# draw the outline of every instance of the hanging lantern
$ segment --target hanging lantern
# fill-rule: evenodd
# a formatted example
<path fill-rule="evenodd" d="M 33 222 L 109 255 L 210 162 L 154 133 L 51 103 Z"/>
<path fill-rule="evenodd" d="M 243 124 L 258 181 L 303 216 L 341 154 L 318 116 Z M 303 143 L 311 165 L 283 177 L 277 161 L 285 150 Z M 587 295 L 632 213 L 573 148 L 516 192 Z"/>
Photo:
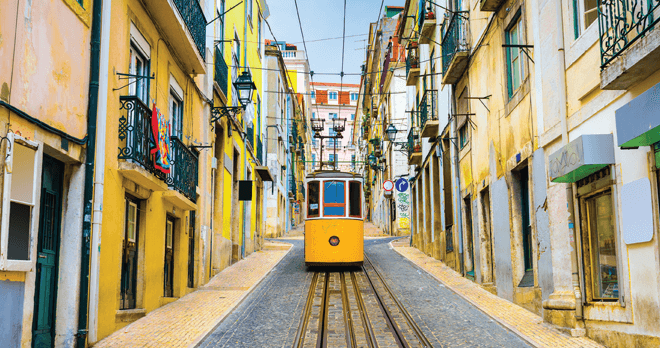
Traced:
<path fill-rule="evenodd" d="M 235 88 L 239 95 L 239 100 L 245 109 L 251 102 L 253 93 L 256 89 L 256 86 L 252 80 L 251 75 L 249 71 L 245 70 L 241 74 L 236 80 L 233 84 Z"/>
<path fill-rule="evenodd" d="M 397 129 L 395 127 L 391 122 L 385 131 L 388 141 L 393 142 L 396 138 L 397 133 Z"/>

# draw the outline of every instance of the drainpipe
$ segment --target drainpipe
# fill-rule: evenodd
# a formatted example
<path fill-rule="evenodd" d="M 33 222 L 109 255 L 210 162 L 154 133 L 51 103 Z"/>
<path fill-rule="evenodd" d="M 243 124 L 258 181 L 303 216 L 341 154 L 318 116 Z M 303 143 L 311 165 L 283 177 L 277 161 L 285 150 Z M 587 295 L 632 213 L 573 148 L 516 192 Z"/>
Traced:
<path fill-rule="evenodd" d="M 98 0 L 93 3 L 92 16 L 91 39 L 90 72 L 87 133 L 88 139 L 86 151 L 84 201 L 84 211 L 81 256 L 78 319 L 78 331 L 76 335 L 76 347 L 81 348 L 86 348 L 88 328 L 88 307 L 90 280 L 90 237 L 92 229 L 92 209 L 94 209 L 94 223 L 100 223 L 101 211 L 101 204 L 99 203 L 93 208 L 93 200 L 96 187 L 96 179 L 103 177 L 105 149 L 105 113 L 107 109 L 108 63 L 109 36 L 111 7 L 111 0 Z M 99 165 L 100 170 L 94 176 L 95 154 L 101 161 Z M 96 307 L 90 312 L 90 322 L 96 322 Z M 99 240 L 98 231 L 94 231 L 93 236 L 97 246 Z M 102 115 L 97 133 L 97 117 L 99 110 Z M 96 340 L 95 324 L 91 336 L 92 341 Z M 97 135 L 101 136 L 99 145 L 97 148 Z M 98 289 L 98 277 L 96 277 L 95 288 Z M 102 202 L 102 184 L 101 187 L 101 198 L 96 202 Z M 98 248 L 94 247 L 95 254 L 98 254 Z M 99 105 L 99 93 L 102 97 Z M 91 303 L 95 304 L 99 301 L 95 300 Z M 104 71 L 101 75 L 101 66 Z"/>
<path fill-rule="evenodd" d="M 574 227 L 574 219 L 573 188 L 572 183 L 568 183 L 566 187 L 569 232 L 574 237 L 570 239 L 571 251 L 571 262 L 572 282 L 575 299 L 575 311 L 576 319 L 583 320 L 583 307 L 579 274 L 577 248 L 576 242 L 577 238 L 576 231 Z M 556 1 L 557 21 L 557 26 L 558 30 L 557 37 L 557 45 L 558 49 L 560 74 L 559 75 L 561 90 L 559 94 L 560 104 L 560 116 L 562 131 L 562 143 L 566 146 L 569 142 L 567 119 L 566 81 L 565 72 L 566 72 L 565 59 L 562 6 L 561 1 Z"/>

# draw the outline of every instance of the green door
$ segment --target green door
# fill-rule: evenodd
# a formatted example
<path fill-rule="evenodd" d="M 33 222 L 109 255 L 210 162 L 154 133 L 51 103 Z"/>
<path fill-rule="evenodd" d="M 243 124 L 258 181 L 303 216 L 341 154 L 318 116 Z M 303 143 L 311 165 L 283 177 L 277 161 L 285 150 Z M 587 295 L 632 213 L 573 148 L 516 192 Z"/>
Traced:
<path fill-rule="evenodd" d="M 42 178 L 42 184 L 40 208 L 40 219 L 37 252 L 35 299 L 33 319 L 33 332 L 32 343 L 33 347 L 53 347 L 55 331 L 55 311 L 57 287 L 57 275 L 59 240 L 61 221 L 62 174 L 64 169 L 62 163 L 48 156 L 44 156 Z"/>
<path fill-rule="evenodd" d="M 164 274 L 164 297 L 173 297 L 173 284 L 174 262 L 174 234 L 175 222 L 174 218 L 168 216 L 166 222 L 165 247 Z"/>

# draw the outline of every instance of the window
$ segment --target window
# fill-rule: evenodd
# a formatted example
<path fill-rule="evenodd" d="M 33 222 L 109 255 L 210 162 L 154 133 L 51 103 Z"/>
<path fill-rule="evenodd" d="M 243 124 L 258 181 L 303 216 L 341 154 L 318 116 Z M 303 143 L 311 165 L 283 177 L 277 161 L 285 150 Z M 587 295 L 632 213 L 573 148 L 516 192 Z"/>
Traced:
<path fill-rule="evenodd" d="M 520 86 L 525 77 L 525 72 L 524 65 L 522 61 L 522 53 L 520 48 L 507 48 L 506 51 L 508 90 L 509 97 L 511 99 Z M 522 19 L 521 18 L 520 13 L 518 13 L 505 33 L 506 39 L 506 44 L 517 45 L 524 44 Z"/>
<path fill-rule="evenodd" d="M 225 11 L 225 0 L 218 0 L 218 8 L 217 12 L 216 17 L 218 17 L 216 21 L 216 40 L 224 40 L 224 17 L 223 15 Z M 218 44 L 220 52 L 224 53 L 224 43 L 222 42 Z"/>
<path fill-rule="evenodd" d="M 171 90 L 170 97 L 170 118 L 171 136 L 181 139 L 183 134 L 182 130 L 183 118 L 183 102 L 174 90 Z"/>
<path fill-rule="evenodd" d="M 316 154 L 312 154 L 312 167 L 315 167 L 316 165 Z M 315 143 L 314 145 L 315 147 L 318 146 L 315 139 Z"/>
<path fill-rule="evenodd" d="M 251 27 L 252 27 L 253 7 L 253 0 L 246 0 L 247 11 L 248 21 Z"/>
<path fill-rule="evenodd" d="M 592 296 L 594 300 L 619 299 L 616 246 L 616 233 L 611 190 L 607 190 L 585 200 L 587 222 L 588 248 L 589 252 L 588 256 L 590 265 Z"/>
<path fill-rule="evenodd" d="M 337 100 L 338 96 L 338 93 L 336 92 L 329 92 L 328 94 L 329 100 Z"/>
<path fill-rule="evenodd" d="M 349 216 L 354 217 L 361 218 L 361 183 L 357 181 L 349 181 Z M 352 156 L 352 160 L 354 160 L 355 156 Z"/>
<path fill-rule="evenodd" d="M 3 218 L 1 232 L 2 246 L 0 262 L 0 270 L 30 271 L 32 265 L 31 258 L 33 242 L 36 238 L 38 224 L 34 209 L 37 199 L 39 190 L 37 183 L 38 174 L 37 169 L 38 144 L 26 140 L 12 133 L 7 133 L 8 141 L 6 157 L 6 169 L 5 173 L 2 212 L 2 216 L 8 216 L 8 220 Z"/>
<path fill-rule="evenodd" d="M 459 145 L 460 149 L 463 149 L 467 144 L 469 139 L 468 138 L 468 134 L 467 123 L 464 123 L 459 129 Z"/>
<path fill-rule="evenodd" d="M 336 162 L 337 157 L 333 154 L 329 154 L 329 161 L 332 162 Z"/>
<path fill-rule="evenodd" d="M 350 93 L 350 100 L 353 101 L 357 101 L 358 99 L 358 94 L 356 93 Z"/>
<path fill-rule="evenodd" d="M 598 14 L 597 8 L 598 0 L 572 0 L 573 6 L 574 34 L 576 39 L 594 22 L 596 21 Z"/>
<path fill-rule="evenodd" d="M 261 13 L 259 13 L 258 16 L 257 26 L 258 36 L 258 45 L 257 49 L 258 51 L 259 57 L 261 57 L 262 41 L 262 24 Z"/>
<path fill-rule="evenodd" d="M 329 119 L 337 119 L 338 117 L 337 113 L 329 113 Z"/>
<path fill-rule="evenodd" d="M 325 216 L 345 216 L 345 210 L 346 206 L 345 199 L 345 181 L 325 181 L 323 188 L 323 201 L 324 205 L 323 214 Z"/>
<path fill-rule="evenodd" d="M 307 217 L 317 217 L 320 215 L 319 202 L 319 188 L 320 186 L 318 181 L 308 182 L 308 208 Z M 315 157 L 313 154 L 313 160 L 315 163 Z"/>
<path fill-rule="evenodd" d="M 316 114 L 314 111 L 312 114 L 312 118 L 315 119 L 316 118 Z"/>
<path fill-rule="evenodd" d="M 130 57 L 129 68 L 129 74 L 146 77 L 137 79 L 133 78 L 129 79 L 130 84 L 129 87 L 129 94 L 137 97 L 146 104 L 149 105 L 149 85 L 150 79 L 148 77 L 150 73 L 149 61 L 137 46 L 138 45 L 131 43 L 129 53 Z"/>
<path fill-rule="evenodd" d="M 316 98 L 316 94 L 315 91 L 312 91 L 311 94 L 311 98 L 314 99 Z"/>
<path fill-rule="evenodd" d="M 354 155 L 351 155 L 351 166 L 352 170 L 355 170 L 356 164 L 356 155 L 352 154 Z"/>

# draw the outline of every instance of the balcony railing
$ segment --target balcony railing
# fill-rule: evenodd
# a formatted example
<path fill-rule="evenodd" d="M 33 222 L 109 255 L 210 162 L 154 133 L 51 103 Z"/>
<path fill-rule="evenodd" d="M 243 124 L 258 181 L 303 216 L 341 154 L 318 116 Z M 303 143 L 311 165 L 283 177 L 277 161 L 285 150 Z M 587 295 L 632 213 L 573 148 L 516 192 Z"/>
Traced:
<path fill-rule="evenodd" d="M 202 58 L 205 59 L 205 44 L 206 28 L 207 22 L 200 4 L 198 0 L 173 0 L 193 39 Z"/>
<path fill-rule="evenodd" d="M 469 12 L 462 11 L 460 12 L 455 12 L 452 14 L 443 36 L 442 45 L 442 60 L 443 74 L 447 74 L 451 63 L 455 55 L 460 52 L 469 52 L 468 30 L 469 22 L 467 18 Z"/>
<path fill-rule="evenodd" d="M 601 55 L 601 69 L 606 66 L 637 40 L 646 35 L 648 31 L 653 29 L 660 19 L 660 0 L 599 0 L 598 15 Z"/>
<path fill-rule="evenodd" d="M 137 96 L 122 96 L 120 100 L 120 112 L 118 137 L 119 137 L 118 159 L 138 164 L 171 187 L 180 192 L 192 201 L 196 203 L 196 195 L 198 164 L 198 157 L 190 150 L 176 137 L 170 138 L 170 173 L 166 174 L 155 168 L 154 157 L 150 150 L 155 146 L 152 135 L 152 111 Z"/>
<path fill-rule="evenodd" d="M 196 202 L 196 189 L 198 181 L 198 156 L 192 151 L 177 137 L 172 137 L 170 141 L 170 149 L 171 169 L 168 175 L 168 185 L 181 193 L 193 202 Z"/>
<path fill-rule="evenodd" d="M 379 87 L 380 89 L 380 93 L 384 92 L 383 91 L 383 88 L 385 84 L 389 68 L 390 60 L 390 56 L 391 55 L 387 54 L 383 63 L 383 64 Z"/>
<path fill-rule="evenodd" d="M 437 90 L 426 90 L 418 108 L 419 122 L 419 127 L 423 128 L 428 120 L 437 120 Z"/>
<path fill-rule="evenodd" d="M 214 80 L 218 85 L 224 94 L 227 96 L 228 86 L 228 67 L 225 61 L 224 62 L 224 57 L 221 51 L 217 47 L 215 48 L 214 69 Z"/>
<path fill-rule="evenodd" d="M 409 157 L 415 152 L 419 152 L 421 151 L 418 140 L 418 135 L 414 133 L 416 133 L 414 128 L 411 128 L 408 134 L 408 141 L 407 148 Z"/>
<path fill-rule="evenodd" d="M 418 69 L 419 67 L 419 61 L 418 48 L 417 43 L 413 43 L 411 47 L 408 48 L 408 55 L 406 61 L 406 76 L 408 76 L 410 72 L 411 69 Z"/>

